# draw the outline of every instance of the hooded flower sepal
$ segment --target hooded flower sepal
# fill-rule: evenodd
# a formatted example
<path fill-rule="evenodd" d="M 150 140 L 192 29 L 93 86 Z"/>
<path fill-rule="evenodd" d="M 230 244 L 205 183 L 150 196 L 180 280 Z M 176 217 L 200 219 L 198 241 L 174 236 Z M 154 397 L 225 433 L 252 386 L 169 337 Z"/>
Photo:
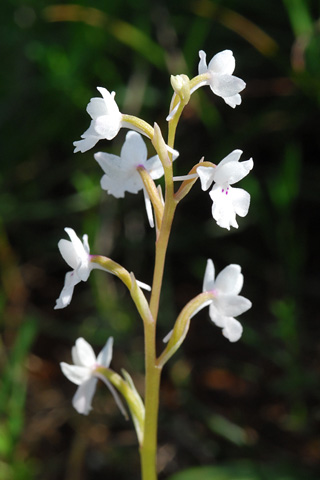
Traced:
<path fill-rule="evenodd" d="M 190 325 L 190 320 L 202 309 L 211 304 L 215 296 L 214 291 L 201 293 L 190 301 L 188 303 L 183 309 L 178 316 L 173 329 L 165 338 L 163 342 L 168 342 L 165 349 L 160 356 L 158 360 L 158 365 L 162 367 L 171 357 L 176 352 L 183 342 L 188 332 Z"/>
<path fill-rule="evenodd" d="M 137 391 L 132 379 L 128 372 L 122 369 L 123 378 L 111 369 L 99 366 L 95 369 L 95 375 L 103 381 L 107 380 L 107 382 L 113 386 L 125 399 L 132 417 L 140 446 L 142 445 L 143 439 L 145 415 L 145 408 L 142 399 Z"/>

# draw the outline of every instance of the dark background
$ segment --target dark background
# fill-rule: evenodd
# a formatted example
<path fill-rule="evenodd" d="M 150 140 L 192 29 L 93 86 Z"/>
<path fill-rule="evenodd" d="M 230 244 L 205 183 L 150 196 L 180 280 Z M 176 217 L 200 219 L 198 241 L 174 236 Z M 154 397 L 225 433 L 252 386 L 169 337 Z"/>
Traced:
<path fill-rule="evenodd" d="M 117 279 L 96 270 L 86 284 L 77 285 L 71 305 L 63 310 L 52 310 L 68 269 L 56 247 L 65 227 L 73 227 L 79 236 L 88 233 L 92 252 L 108 255 L 146 282 L 151 283 L 155 233 L 147 226 L 142 194 L 115 200 L 100 189 L 101 170 L 93 158 L 93 152 L 103 150 L 118 154 L 127 131 L 122 130 L 112 142 L 102 142 L 86 154 L 73 154 L 73 144 L 90 124 L 85 107 L 99 85 L 115 91 L 120 110 L 159 124 L 165 135 L 167 114 L 171 95 L 170 74 L 197 75 L 198 50 L 206 50 L 208 60 L 220 50 L 232 49 L 236 59 L 235 74 L 247 82 L 242 105 L 233 110 L 206 87 L 195 93 L 181 120 L 175 144 L 181 155 L 176 162 L 176 174 L 184 174 L 203 156 L 216 164 L 236 147 L 244 151 L 242 159 L 254 158 L 254 170 L 238 185 L 251 193 L 250 213 L 231 232 L 218 228 L 211 217 L 211 198 L 196 185 L 177 211 L 168 254 L 159 325 L 159 347 L 184 304 L 201 291 L 206 258 L 212 258 L 218 272 L 231 262 L 240 264 L 246 280 L 242 293 L 254 303 L 252 309 L 239 318 L 245 328 L 241 341 L 231 345 L 209 319 L 207 309 L 193 319 L 185 344 L 164 369 L 159 424 L 159 467 L 161 480 L 189 467 L 199 467 L 195 475 L 185 473 L 182 480 L 267 479 L 284 480 L 320 478 L 320 387 L 319 261 L 319 240 L 320 44 L 319 1 L 303 0 L 148 1 L 144 0 L 82 1 L 72 4 L 30 0 L 7 0 L 1 4 L 0 27 L 1 84 L 0 201 L 0 267 L 2 286 L 0 293 L 0 358 L 2 375 L 0 393 L 0 480 L 140 479 L 140 468 L 134 429 L 122 417 L 108 391 L 101 384 L 94 399 L 94 409 L 88 417 L 78 415 L 70 403 L 76 387 L 61 374 L 59 361 L 70 361 L 71 346 L 82 335 L 98 351 L 111 334 L 116 341 L 112 368 L 128 370 L 143 393 L 143 349 L 142 326 L 128 294 Z"/>

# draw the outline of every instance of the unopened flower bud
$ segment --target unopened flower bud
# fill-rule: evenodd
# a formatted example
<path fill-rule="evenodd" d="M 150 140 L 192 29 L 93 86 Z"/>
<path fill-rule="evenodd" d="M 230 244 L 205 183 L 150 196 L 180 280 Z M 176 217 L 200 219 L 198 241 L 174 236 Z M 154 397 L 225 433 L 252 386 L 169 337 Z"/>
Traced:
<path fill-rule="evenodd" d="M 176 94 L 182 99 L 184 104 L 187 104 L 190 98 L 190 81 L 188 76 L 183 74 L 182 74 L 174 76 L 172 74 L 170 78 L 171 84 Z"/>

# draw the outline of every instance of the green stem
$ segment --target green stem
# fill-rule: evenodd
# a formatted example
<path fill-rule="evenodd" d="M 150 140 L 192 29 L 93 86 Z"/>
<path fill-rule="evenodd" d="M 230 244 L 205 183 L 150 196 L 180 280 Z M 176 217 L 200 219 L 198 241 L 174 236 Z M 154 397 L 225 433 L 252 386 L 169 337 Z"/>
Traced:
<path fill-rule="evenodd" d="M 143 443 L 140 450 L 142 473 L 142 480 L 157 480 L 156 455 L 157 457 L 157 432 L 158 416 L 161 368 L 156 365 L 156 358 L 155 323 L 151 324 L 145 323 L 145 350 L 146 372 L 145 385 L 146 383 L 145 400 L 145 422 Z"/>

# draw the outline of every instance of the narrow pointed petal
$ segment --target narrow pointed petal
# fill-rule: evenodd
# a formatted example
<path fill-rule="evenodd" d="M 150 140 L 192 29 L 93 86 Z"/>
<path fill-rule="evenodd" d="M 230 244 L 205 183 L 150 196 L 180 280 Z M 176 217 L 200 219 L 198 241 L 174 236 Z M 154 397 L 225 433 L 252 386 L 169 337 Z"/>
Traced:
<path fill-rule="evenodd" d="M 152 206 L 150 198 L 146 189 L 144 188 L 143 187 L 144 198 L 146 211 L 149 224 L 151 228 L 154 228 L 154 222 Z"/>
<path fill-rule="evenodd" d="M 203 292 L 207 292 L 213 290 L 215 286 L 215 270 L 213 262 L 210 258 L 209 260 L 208 258 L 207 263 L 204 277 L 203 286 Z"/>
<path fill-rule="evenodd" d="M 88 414 L 92 408 L 91 406 L 92 402 L 93 396 L 95 392 L 97 382 L 97 378 L 91 377 L 86 381 L 79 386 L 73 398 L 72 403 L 74 408 L 81 414 L 88 415 Z"/>
<path fill-rule="evenodd" d="M 208 69 L 206 61 L 206 53 L 202 50 L 199 51 L 200 62 L 199 60 L 198 71 L 199 75 L 206 73 Z"/>
<path fill-rule="evenodd" d="M 95 365 L 96 361 L 96 357 L 92 347 L 91 346 L 84 338 L 81 337 L 76 340 L 75 345 L 76 352 L 76 357 L 79 363 L 84 366 L 90 368 Z"/>
<path fill-rule="evenodd" d="M 243 328 L 239 321 L 231 317 L 227 317 L 226 323 L 225 326 L 222 331 L 223 335 L 231 342 L 235 342 L 239 340 L 242 336 Z"/>
<path fill-rule="evenodd" d="M 108 368 L 110 364 L 112 359 L 113 347 L 113 337 L 110 337 L 103 348 L 99 354 L 97 358 L 97 364 Z"/>
<path fill-rule="evenodd" d="M 68 379 L 68 380 L 77 385 L 80 385 L 85 381 L 91 376 L 91 370 L 83 366 L 75 365 L 70 365 L 64 362 L 60 362 L 60 366 L 63 373 Z"/>

